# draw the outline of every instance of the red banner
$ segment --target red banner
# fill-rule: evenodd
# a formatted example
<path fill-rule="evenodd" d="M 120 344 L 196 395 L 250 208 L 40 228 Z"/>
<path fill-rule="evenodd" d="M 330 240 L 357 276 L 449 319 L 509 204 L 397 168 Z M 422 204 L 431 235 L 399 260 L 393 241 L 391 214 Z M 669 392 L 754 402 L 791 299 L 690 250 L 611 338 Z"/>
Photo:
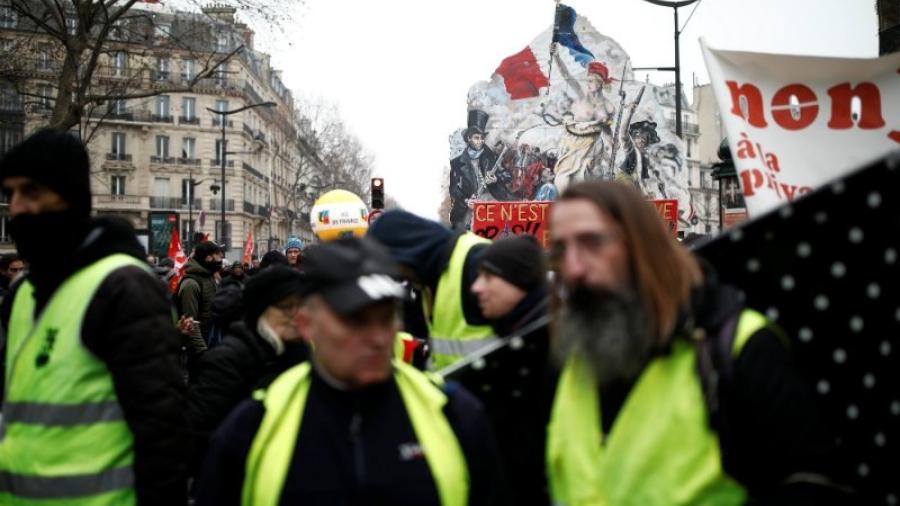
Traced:
<path fill-rule="evenodd" d="M 513 235 L 528 234 L 534 236 L 543 247 L 547 248 L 549 244 L 549 231 L 548 226 L 549 210 L 551 202 L 541 201 L 522 201 L 520 202 L 475 202 L 473 210 L 472 232 L 489 239 L 497 239 Z"/>
<path fill-rule="evenodd" d="M 661 199 L 659 200 L 651 200 L 660 216 L 672 232 L 673 236 L 677 236 L 678 228 L 678 203 L 677 199 Z"/>
<path fill-rule="evenodd" d="M 251 262 L 252 253 L 254 248 L 253 237 L 253 233 L 251 228 L 248 232 L 243 251 L 242 262 L 244 264 L 249 265 Z"/>

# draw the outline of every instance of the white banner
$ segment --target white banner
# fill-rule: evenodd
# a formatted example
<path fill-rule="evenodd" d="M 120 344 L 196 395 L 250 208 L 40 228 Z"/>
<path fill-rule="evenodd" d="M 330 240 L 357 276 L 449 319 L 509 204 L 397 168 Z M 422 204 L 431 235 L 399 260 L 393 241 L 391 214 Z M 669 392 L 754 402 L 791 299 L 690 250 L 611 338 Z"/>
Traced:
<path fill-rule="evenodd" d="M 717 50 L 710 48 L 701 40 L 702 49 L 750 216 L 754 217 L 805 194 L 867 162 L 900 148 L 900 52 L 877 59 L 855 59 L 795 56 Z"/>

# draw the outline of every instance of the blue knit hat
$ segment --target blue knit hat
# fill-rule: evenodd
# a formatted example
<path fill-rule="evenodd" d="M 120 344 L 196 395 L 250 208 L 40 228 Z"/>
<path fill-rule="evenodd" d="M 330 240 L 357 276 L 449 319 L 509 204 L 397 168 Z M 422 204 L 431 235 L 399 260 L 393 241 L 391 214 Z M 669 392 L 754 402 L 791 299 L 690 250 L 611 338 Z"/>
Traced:
<path fill-rule="evenodd" d="M 285 248 L 285 252 L 293 248 L 297 249 L 302 250 L 303 246 L 302 242 L 299 238 L 295 237 L 290 237 L 287 242 Z"/>

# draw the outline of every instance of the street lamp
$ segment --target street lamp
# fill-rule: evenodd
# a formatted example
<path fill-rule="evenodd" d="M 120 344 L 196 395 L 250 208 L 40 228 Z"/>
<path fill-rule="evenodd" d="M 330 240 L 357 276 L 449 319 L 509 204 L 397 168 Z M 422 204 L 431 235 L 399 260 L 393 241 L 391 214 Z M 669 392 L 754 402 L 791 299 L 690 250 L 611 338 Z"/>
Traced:
<path fill-rule="evenodd" d="M 682 139 L 681 89 L 680 66 L 680 40 L 681 28 L 679 28 L 678 8 L 693 4 L 699 0 L 643 0 L 655 5 L 673 8 L 674 14 L 675 67 L 637 67 L 632 70 L 644 70 L 673 71 L 675 74 L 675 79 L 676 129 L 676 135 Z"/>
<path fill-rule="evenodd" d="M 273 107 L 278 105 L 271 101 L 248 105 L 234 110 L 226 111 L 207 108 L 208 111 L 220 115 L 221 131 L 221 190 L 222 194 L 221 199 L 221 237 L 224 241 L 226 226 L 226 203 L 225 180 L 226 156 L 227 152 L 226 143 L 226 125 L 225 118 L 230 115 L 239 113 L 252 108 L 261 107 Z"/>

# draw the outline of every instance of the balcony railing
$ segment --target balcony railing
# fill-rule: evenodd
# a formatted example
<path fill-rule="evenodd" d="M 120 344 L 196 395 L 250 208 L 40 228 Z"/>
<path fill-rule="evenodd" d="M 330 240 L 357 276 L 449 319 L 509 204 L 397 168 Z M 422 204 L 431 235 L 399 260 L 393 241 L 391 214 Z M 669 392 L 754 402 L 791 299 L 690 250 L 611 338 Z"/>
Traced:
<path fill-rule="evenodd" d="M 178 165 L 192 165 L 197 166 L 201 165 L 201 161 L 200 159 L 192 158 L 179 158 L 176 160 Z"/>
<path fill-rule="evenodd" d="M 256 209 L 255 205 L 247 201 L 243 201 L 243 211 L 246 213 L 251 214 L 255 214 Z"/>
<path fill-rule="evenodd" d="M 221 211 L 221 198 L 210 198 L 210 211 Z M 235 201 L 232 199 L 226 199 L 225 203 L 225 207 L 226 211 L 234 211 L 235 205 Z"/>
<path fill-rule="evenodd" d="M 682 122 L 682 128 L 684 133 L 693 134 L 699 134 L 699 128 L 698 124 L 690 122 Z M 670 119 L 667 122 L 669 129 L 674 132 L 676 128 L 676 124 L 674 120 Z"/>
<path fill-rule="evenodd" d="M 265 177 L 262 173 L 257 170 L 250 165 L 245 162 L 242 162 L 242 168 L 246 171 L 261 179 L 264 179 Z"/>
<path fill-rule="evenodd" d="M 116 204 L 139 205 L 142 198 L 138 195 L 103 194 L 96 195 L 98 204 Z"/>
<path fill-rule="evenodd" d="M 153 70 L 153 80 L 157 82 L 170 82 L 171 78 L 171 74 L 169 71 Z"/>
<path fill-rule="evenodd" d="M 151 117 L 151 122 L 168 123 L 173 123 L 173 117 L 170 115 L 166 115 L 152 114 Z"/>
<path fill-rule="evenodd" d="M 212 120 L 212 126 L 215 127 L 220 127 L 223 125 L 218 117 L 214 117 Z M 228 119 L 225 126 L 228 128 L 233 128 L 233 121 L 229 120 Z"/>
<path fill-rule="evenodd" d="M 180 116 L 179 119 L 179 124 L 188 124 L 199 125 L 200 121 L 199 117 L 195 116 L 188 117 L 184 116 Z"/>
<path fill-rule="evenodd" d="M 106 161 L 121 161 L 132 162 L 132 155 L 124 153 L 106 153 Z"/>
<path fill-rule="evenodd" d="M 219 159 L 211 159 L 212 160 L 209 160 L 211 168 L 212 167 L 221 167 L 222 161 Z M 231 168 L 235 167 L 234 166 L 234 160 L 226 160 L 226 167 Z"/>
<path fill-rule="evenodd" d="M 150 162 L 156 164 L 175 164 L 175 157 L 163 157 L 154 155 L 150 157 Z"/>
<path fill-rule="evenodd" d="M 245 123 L 242 125 L 243 131 L 243 132 L 247 134 L 252 137 L 254 136 L 254 130 L 251 128 Z"/>
<path fill-rule="evenodd" d="M 150 209 L 189 209 L 189 200 L 181 197 L 166 197 L 150 196 Z M 201 210 L 202 200 L 198 198 L 194 198 L 192 204 L 194 210 Z"/>
<path fill-rule="evenodd" d="M 258 205 L 256 209 L 256 214 L 263 217 L 267 217 L 269 214 L 269 210 L 267 206 L 262 205 Z"/>

